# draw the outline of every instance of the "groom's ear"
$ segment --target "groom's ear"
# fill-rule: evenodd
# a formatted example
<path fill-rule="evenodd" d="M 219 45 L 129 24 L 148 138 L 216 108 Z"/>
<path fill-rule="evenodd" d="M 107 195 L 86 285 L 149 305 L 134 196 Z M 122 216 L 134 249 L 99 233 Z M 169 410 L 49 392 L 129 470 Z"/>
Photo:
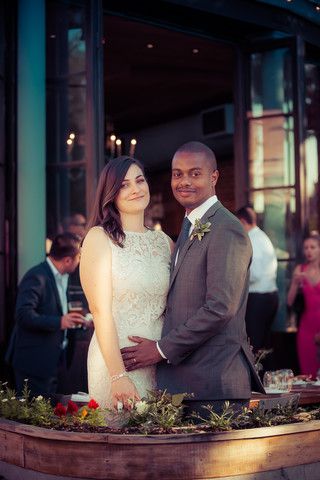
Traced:
<path fill-rule="evenodd" d="M 214 190 L 217 183 L 219 176 L 219 172 L 218 170 L 214 170 L 211 175 L 211 179 L 212 187 Z"/>

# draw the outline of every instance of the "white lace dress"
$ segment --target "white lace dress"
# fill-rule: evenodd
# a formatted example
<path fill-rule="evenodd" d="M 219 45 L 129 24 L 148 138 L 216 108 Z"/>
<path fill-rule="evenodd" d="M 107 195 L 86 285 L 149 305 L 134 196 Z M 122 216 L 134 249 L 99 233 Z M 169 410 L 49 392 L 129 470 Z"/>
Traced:
<path fill-rule="evenodd" d="M 126 236 L 123 249 L 110 241 L 112 257 L 113 302 L 112 307 L 113 317 L 118 333 L 120 348 L 134 344 L 128 340 L 128 335 L 135 335 L 155 340 L 160 339 L 164 312 L 169 281 L 170 246 L 168 237 L 161 231 L 148 230 L 143 233 L 125 232 Z M 111 389 L 110 376 L 101 353 L 95 332 L 91 340 L 88 353 L 88 384 L 90 398 L 94 398 L 102 406 L 111 405 Z M 151 366 L 128 373 L 142 398 L 148 391 L 155 388 L 155 367 Z"/>

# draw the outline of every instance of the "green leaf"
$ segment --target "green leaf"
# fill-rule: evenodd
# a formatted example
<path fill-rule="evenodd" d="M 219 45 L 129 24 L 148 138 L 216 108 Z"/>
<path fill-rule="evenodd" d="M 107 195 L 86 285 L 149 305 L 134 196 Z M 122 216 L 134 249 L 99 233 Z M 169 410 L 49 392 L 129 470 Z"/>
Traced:
<path fill-rule="evenodd" d="M 183 394 L 173 394 L 172 397 L 172 405 L 176 407 L 179 407 L 182 403 L 184 399 L 185 395 Z"/>

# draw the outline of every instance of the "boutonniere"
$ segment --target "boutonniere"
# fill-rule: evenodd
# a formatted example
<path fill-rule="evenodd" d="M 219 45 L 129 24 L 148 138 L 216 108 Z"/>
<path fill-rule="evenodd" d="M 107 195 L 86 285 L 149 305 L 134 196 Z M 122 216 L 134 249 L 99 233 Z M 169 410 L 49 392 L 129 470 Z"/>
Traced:
<path fill-rule="evenodd" d="M 201 241 L 203 236 L 207 233 L 210 232 L 210 228 L 211 224 L 210 222 L 202 223 L 201 220 L 197 219 L 196 218 L 193 231 L 191 233 L 190 240 L 193 240 L 193 238 L 197 237 L 199 241 Z"/>

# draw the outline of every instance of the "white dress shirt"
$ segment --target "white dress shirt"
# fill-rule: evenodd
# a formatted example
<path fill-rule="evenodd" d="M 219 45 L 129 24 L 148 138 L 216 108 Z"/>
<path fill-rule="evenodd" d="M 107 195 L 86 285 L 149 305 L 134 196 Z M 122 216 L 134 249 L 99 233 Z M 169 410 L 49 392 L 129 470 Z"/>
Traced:
<path fill-rule="evenodd" d="M 257 226 L 248 231 L 248 233 L 252 246 L 253 254 L 250 269 L 250 275 L 249 292 L 262 293 L 277 292 L 276 278 L 277 274 L 277 260 L 274 248 L 268 236 Z"/>
<path fill-rule="evenodd" d="M 190 235 L 194 228 L 196 220 L 200 220 L 204 215 L 218 200 L 217 196 L 213 195 L 200 205 L 191 211 L 187 216 L 191 224 L 189 232 L 189 236 Z M 157 342 L 156 345 L 159 352 L 161 356 L 165 359 L 166 359 Z M 175 258 L 175 266 L 176 264 L 178 259 L 179 251 L 178 249 L 178 251 Z"/>
<path fill-rule="evenodd" d="M 63 316 L 64 315 L 69 312 L 68 311 L 67 291 L 69 275 L 68 273 L 62 274 L 60 273 L 52 262 L 48 256 L 46 260 L 54 276 L 55 281 L 57 288 L 61 304 Z M 61 347 L 64 349 L 66 348 L 68 344 L 67 333 L 67 329 L 64 330 L 64 335 Z"/>
<path fill-rule="evenodd" d="M 62 308 L 63 315 L 67 313 L 68 313 L 67 291 L 69 275 L 67 273 L 63 274 L 60 273 L 50 259 L 47 256 L 46 260 L 54 276 Z"/>
<path fill-rule="evenodd" d="M 215 195 L 210 197 L 204 202 L 199 206 L 194 209 L 187 215 L 186 215 L 189 220 L 191 223 L 189 234 L 190 235 L 194 228 L 196 220 L 200 220 L 203 216 L 218 200 L 217 196 Z M 179 251 L 178 251 L 175 258 L 175 266 L 176 264 L 178 259 Z"/>

